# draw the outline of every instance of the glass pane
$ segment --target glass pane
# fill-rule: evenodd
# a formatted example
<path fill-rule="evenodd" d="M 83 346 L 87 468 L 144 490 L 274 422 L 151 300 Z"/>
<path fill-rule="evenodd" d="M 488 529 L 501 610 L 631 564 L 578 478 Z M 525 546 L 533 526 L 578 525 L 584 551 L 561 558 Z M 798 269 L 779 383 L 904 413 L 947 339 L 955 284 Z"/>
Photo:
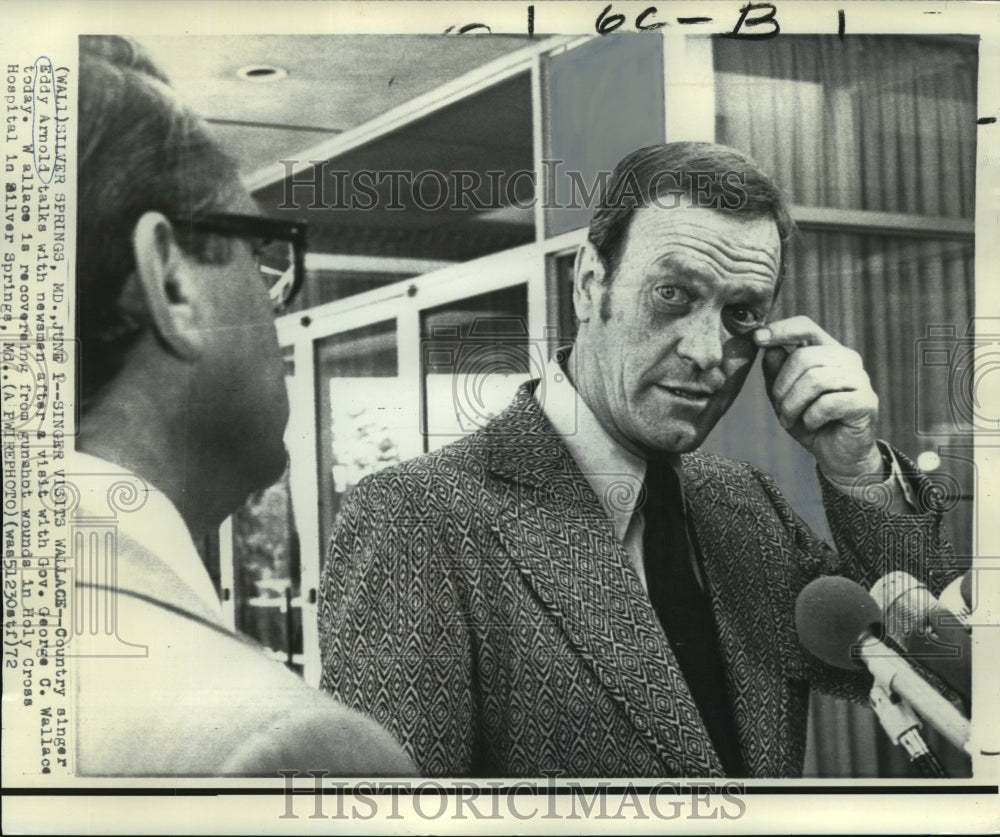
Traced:
<path fill-rule="evenodd" d="M 509 404 L 518 386 L 528 379 L 542 375 L 546 353 L 546 347 L 528 339 L 527 320 L 527 286 L 518 286 L 472 297 L 424 311 L 421 316 L 421 358 L 424 392 L 424 427 L 426 449 L 432 450 L 481 428 Z"/>
<path fill-rule="evenodd" d="M 264 276 L 269 278 L 268 286 L 275 284 L 294 264 L 294 245 L 290 242 L 277 240 L 268 242 L 257 249 L 256 254 L 259 268 Z"/>
<path fill-rule="evenodd" d="M 975 39 L 853 35 L 849 37 L 784 35 L 778 39 L 756 42 L 722 39 L 714 40 L 717 140 L 751 154 L 797 204 L 943 216 L 973 217 L 975 195 L 976 98 L 978 58 Z"/>
<path fill-rule="evenodd" d="M 545 228 L 548 238 L 587 225 L 597 203 L 596 188 L 604 181 L 621 158 L 638 148 L 663 142 L 665 130 L 663 58 L 663 39 L 657 34 L 625 33 L 598 38 L 578 48 L 553 55 L 547 63 L 547 129 L 550 135 L 546 156 Z"/>
<path fill-rule="evenodd" d="M 234 595 L 236 629 L 255 638 L 301 674 L 302 668 L 301 654 L 303 650 L 302 629 L 300 552 L 289 487 L 290 472 L 287 468 L 280 480 L 273 485 L 252 495 L 233 515 Z M 294 376 L 293 350 L 289 347 L 284 350 L 286 382 Z"/>
<path fill-rule="evenodd" d="M 396 320 L 389 320 L 328 336 L 315 343 L 317 409 L 319 416 L 318 439 L 320 527 L 320 543 L 325 547 L 334 521 L 346 495 L 363 477 L 400 461 L 401 438 L 416 433 L 418 425 L 417 406 L 408 389 L 399 386 Z"/>
<path fill-rule="evenodd" d="M 578 325 L 572 303 L 572 299 L 576 250 L 554 254 L 549 257 L 547 274 L 549 303 L 548 326 L 556 330 L 558 339 L 550 343 L 550 357 L 556 348 L 572 344 L 575 339 Z"/>

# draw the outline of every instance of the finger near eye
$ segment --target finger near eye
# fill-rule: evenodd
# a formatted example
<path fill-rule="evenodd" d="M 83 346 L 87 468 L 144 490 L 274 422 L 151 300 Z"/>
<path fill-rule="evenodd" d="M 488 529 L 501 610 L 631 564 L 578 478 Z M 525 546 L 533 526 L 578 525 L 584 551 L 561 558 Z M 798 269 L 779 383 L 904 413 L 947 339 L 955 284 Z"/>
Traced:
<path fill-rule="evenodd" d="M 770 335 L 767 342 L 772 345 L 777 344 L 793 344 L 819 346 L 840 346 L 838 342 L 811 319 L 803 315 L 799 315 L 780 320 L 776 320 L 768 323 L 766 328 Z"/>

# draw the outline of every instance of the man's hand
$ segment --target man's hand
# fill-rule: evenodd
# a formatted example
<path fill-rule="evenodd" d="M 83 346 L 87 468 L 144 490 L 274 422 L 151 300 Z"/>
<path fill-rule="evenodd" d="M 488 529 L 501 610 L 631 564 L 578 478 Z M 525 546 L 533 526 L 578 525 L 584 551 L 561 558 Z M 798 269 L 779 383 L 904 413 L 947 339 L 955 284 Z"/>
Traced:
<path fill-rule="evenodd" d="M 839 343 L 808 317 L 798 316 L 768 324 L 754 332 L 755 343 L 764 349 L 763 370 L 768 395 L 783 427 L 815 457 L 820 468 L 831 481 L 847 486 L 863 474 L 876 474 L 882 471 L 882 459 L 877 447 L 875 431 L 878 414 L 878 398 L 873 390 L 859 354 Z"/>

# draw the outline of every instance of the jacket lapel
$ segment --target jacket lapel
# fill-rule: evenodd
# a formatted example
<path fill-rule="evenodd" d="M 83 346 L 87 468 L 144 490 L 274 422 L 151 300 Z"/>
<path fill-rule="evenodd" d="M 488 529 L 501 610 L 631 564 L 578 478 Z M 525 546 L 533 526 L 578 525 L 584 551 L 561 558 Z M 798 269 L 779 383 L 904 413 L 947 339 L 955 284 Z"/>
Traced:
<path fill-rule="evenodd" d="M 510 408 L 485 430 L 490 472 L 501 480 L 503 501 L 492 525 L 512 560 L 592 673 L 625 711 L 639 734 L 654 748 L 669 775 L 722 776 L 723 771 L 688 688 L 644 590 L 592 489 L 531 395 L 533 387 L 525 385 Z"/>
<path fill-rule="evenodd" d="M 695 455 L 682 457 L 689 530 L 697 543 L 719 635 L 738 734 L 749 776 L 786 776 L 791 756 L 786 728 L 791 708 L 785 677 L 797 675 L 782 651 L 789 628 L 778 623 L 776 616 L 786 604 L 780 599 L 785 580 L 779 566 L 787 559 L 775 537 L 775 523 L 764 502 L 755 500 L 753 485 L 740 486 L 740 477 L 721 460 Z"/>

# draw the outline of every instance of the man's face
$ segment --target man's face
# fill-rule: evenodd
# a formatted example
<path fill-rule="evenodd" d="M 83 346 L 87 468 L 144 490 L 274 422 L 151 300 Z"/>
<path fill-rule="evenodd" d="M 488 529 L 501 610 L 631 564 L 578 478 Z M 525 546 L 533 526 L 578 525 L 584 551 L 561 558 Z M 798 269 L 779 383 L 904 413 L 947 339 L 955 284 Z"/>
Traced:
<path fill-rule="evenodd" d="M 228 239 L 232 258 L 225 264 L 205 264 L 194 262 L 192 269 L 200 272 L 211 300 L 212 321 L 197 396 L 203 401 L 200 413 L 207 418 L 206 444 L 213 445 L 213 457 L 221 456 L 228 461 L 230 471 L 243 477 L 253 489 L 263 487 L 275 481 L 283 472 L 287 459 L 283 438 L 289 410 L 282 360 L 274 323 L 273 308 L 257 267 L 250 240 L 234 236 Z M 245 193 L 225 211 L 243 214 L 257 214 L 257 208 Z"/>
<path fill-rule="evenodd" d="M 577 292 L 576 303 L 581 326 L 577 344 L 578 389 L 608 433 L 625 447 L 645 456 L 655 453 L 681 453 L 697 448 L 736 398 L 757 353 L 750 334 L 764 322 L 771 305 L 779 272 L 780 242 L 776 224 L 769 218 L 745 219 L 735 214 L 695 207 L 664 208 L 646 207 L 633 213 L 613 276 L 601 283 L 591 280 L 588 292 Z"/>

